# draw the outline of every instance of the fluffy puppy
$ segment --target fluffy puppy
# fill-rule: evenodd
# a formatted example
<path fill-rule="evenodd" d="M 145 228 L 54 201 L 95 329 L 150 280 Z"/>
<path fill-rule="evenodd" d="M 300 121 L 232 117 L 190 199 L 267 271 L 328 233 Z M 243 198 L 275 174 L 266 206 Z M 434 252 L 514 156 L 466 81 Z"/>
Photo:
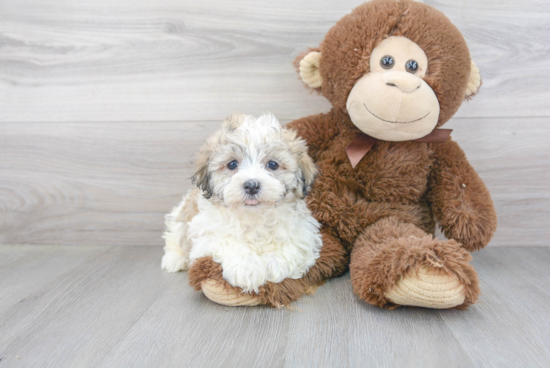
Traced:
<path fill-rule="evenodd" d="M 193 179 L 198 188 L 191 190 L 166 218 L 165 245 L 162 267 L 165 271 L 174 272 L 188 269 L 196 259 L 209 256 L 222 266 L 224 278 L 233 286 L 242 288 L 244 292 L 259 292 L 259 287 L 268 282 L 278 283 L 287 278 L 300 279 L 315 262 L 322 246 L 319 224 L 312 216 L 303 199 L 317 172 L 316 166 L 308 155 L 305 141 L 298 137 L 294 131 L 282 128 L 276 118 L 272 114 L 263 115 L 258 118 L 240 114 L 235 114 L 224 122 L 222 128 L 215 133 L 200 150 Z"/>

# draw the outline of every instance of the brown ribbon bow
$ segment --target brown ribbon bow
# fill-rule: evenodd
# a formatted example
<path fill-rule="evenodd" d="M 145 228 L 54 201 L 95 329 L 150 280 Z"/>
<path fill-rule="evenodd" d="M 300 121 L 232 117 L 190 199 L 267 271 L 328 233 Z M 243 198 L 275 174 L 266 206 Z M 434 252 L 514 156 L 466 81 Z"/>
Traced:
<path fill-rule="evenodd" d="M 379 140 L 364 133 L 360 132 L 356 138 L 346 147 L 346 152 L 351 164 L 354 169 L 357 165 L 370 149 L 370 148 Z M 452 132 L 452 129 L 435 129 L 429 134 L 421 138 L 412 141 L 423 143 L 440 143 L 445 142 Z"/>

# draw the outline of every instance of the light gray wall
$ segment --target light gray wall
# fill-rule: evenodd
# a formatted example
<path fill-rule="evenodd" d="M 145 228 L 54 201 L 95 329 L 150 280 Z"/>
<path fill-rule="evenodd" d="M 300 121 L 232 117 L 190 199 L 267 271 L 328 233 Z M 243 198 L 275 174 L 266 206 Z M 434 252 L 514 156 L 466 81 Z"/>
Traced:
<path fill-rule="evenodd" d="M 271 110 L 282 122 L 328 110 L 330 106 L 324 98 L 308 93 L 299 80 L 291 64 L 297 53 L 318 44 L 333 23 L 361 2 L 356 0 L 289 1 L 77 0 L 0 0 L 0 243 L 69 244 L 161 245 L 163 216 L 190 186 L 192 156 L 202 142 L 235 109 L 252 115 Z M 484 84 L 478 96 L 466 103 L 447 126 L 455 129 L 454 135 L 491 191 L 499 214 L 499 229 L 491 245 L 549 245 L 550 231 L 550 86 L 550 4 L 547 0 L 513 1 L 481 0 L 424 1 L 446 13 L 465 35 L 473 58 L 481 69 Z"/>

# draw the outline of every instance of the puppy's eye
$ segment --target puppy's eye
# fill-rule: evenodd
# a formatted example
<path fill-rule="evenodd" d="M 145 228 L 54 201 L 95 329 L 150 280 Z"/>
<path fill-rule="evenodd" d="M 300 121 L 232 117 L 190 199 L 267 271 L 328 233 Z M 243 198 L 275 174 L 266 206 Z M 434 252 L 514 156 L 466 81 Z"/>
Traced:
<path fill-rule="evenodd" d="M 391 69 L 394 65 L 394 59 L 392 56 L 386 55 L 385 57 L 384 55 L 380 61 L 380 63 L 381 67 L 385 69 Z"/>
<path fill-rule="evenodd" d="M 232 161 L 227 164 L 227 168 L 231 170 L 235 170 L 238 166 L 238 162 L 235 160 Z"/>
<path fill-rule="evenodd" d="M 267 166 L 270 170 L 274 170 L 274 171 L 278 169 L 279 168 L 279 164 L 277 162 L 273 161 L 269 161 L 267 165 Z"/>
<path fill-rule="evenodd" d="M 406 64 L 406 69 L 409 73 L 413 73 L 414 74 L 418 69 L 418 65 L 416 61 L 414 60 L 408 60 Z"/>

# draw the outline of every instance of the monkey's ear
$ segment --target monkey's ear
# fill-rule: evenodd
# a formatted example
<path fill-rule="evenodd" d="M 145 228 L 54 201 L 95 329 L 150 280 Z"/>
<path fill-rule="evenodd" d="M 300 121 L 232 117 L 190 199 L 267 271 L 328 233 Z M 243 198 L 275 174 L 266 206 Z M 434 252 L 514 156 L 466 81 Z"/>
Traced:
<path fill-rule="evenodd" d="M 294 64 L 298 70 L 301 78 L 304 83 L 309 87 L 315 90 L 319 90 L 322 85 L 322 78 L 320 72 L 320 66 L 321 52 L 317 49 L 310 49 L 309 52 L 300 54 L 295 60 Z"/>
<path fill-rule="evenodd" d="M 472 97 L 478 92 L 481 85 L 482 84 L 480 72 L 474 61 L 472 59 L 471 64 L 471 66 L 470 75 L 468 83 L 465 94 L 467 99 Z"/>

